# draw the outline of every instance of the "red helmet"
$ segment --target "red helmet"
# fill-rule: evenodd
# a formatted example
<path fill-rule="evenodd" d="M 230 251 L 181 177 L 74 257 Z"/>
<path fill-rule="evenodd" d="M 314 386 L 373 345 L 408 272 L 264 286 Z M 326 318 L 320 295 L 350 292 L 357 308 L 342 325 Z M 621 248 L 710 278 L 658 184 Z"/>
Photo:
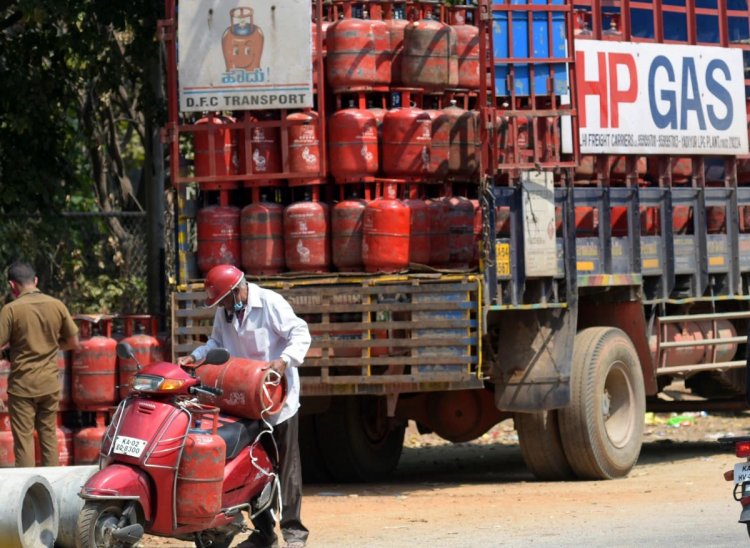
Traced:
<path fill-rule="evenodd" d="M 214 266 L 207 274 L 205 280 L 205 288 L 207 296 L 205 303 L 207 307 L 211 307 L 218 303 L 234 289 L 244 278 L 244 273 L 234 266 L 227 264 Z"/>

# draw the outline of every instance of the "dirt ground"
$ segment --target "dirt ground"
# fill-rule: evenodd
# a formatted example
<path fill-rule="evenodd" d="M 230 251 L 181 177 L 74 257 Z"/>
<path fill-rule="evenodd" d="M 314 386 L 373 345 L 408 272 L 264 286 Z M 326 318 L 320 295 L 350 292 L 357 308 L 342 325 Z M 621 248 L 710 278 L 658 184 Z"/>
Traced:
<path fill-rule="evenodd" d="M 638 464 L 627 478 L 615 481 L 538 483 L 524 466 L 511 420 L 503 421 L 477 441 L 452 445 L 433 435 L 420 435 L 410 424 L 400 464 L 391 481 L 379 484 L 337 485 L 306 485 L 302 519 L 310 530 L 309 548 L 361 546 L 383 547 L 432 546 L 579 546 L 585 543 L 590 546 L 634 546 L 659 544 L 659 530 L 665 537 L 662 542 L 674 545 L 682 533 L 693 545 L 730 546 L 747 541 L 746 532 L 736 523 L 740 505 L 732 500 L 731 485 L 721 477 L 738 459 L 715 441 L 721 436 L 746 434 L 750 429 L 750 412 L 716 414 L 696 413 L 647 415 L 643 449 Z M 151 537 L 145 539 L 144 546 L 187 546 L 177 542 Z M 242 547 L 243 534 L 232 545 Z M 711 530 L 721 525 L 719 534 Z"/>

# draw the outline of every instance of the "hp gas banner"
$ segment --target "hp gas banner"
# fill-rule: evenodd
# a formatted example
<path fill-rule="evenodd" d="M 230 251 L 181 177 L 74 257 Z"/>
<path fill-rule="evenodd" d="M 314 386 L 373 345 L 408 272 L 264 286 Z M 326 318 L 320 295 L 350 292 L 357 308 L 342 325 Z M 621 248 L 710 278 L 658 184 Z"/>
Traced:
<path fill-rule="evenodd" d="M 204 111 L 270 109 L 313 107 L 312 80 L 311 2 L 307 0 L 279 0 L 271 3 L 266 0 L 180 0 L 178 6 L 178 68 L 181 111 Z"/>
<path fill-rule="evenodd" d="M 748 132 L 745 102 L 743 61 L 741 50 L 713 47 L 575 40 L 576 77 L 580 131 L 580 148 L 582 153 L 735 155 L 748 153 Z"/>

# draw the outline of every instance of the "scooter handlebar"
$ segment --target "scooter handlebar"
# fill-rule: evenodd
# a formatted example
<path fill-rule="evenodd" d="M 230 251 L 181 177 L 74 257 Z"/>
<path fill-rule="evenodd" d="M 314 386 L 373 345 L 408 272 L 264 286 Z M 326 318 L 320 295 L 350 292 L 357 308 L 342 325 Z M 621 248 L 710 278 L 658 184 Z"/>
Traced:
<path fill-rule="evenodd" d="M 222 396 L 224 391 L 220 388 L 216 388 L 208 386 L 194 386 L 189 390 L 194 394 L 199 393 L 203 393 L 212 396 Z"/>

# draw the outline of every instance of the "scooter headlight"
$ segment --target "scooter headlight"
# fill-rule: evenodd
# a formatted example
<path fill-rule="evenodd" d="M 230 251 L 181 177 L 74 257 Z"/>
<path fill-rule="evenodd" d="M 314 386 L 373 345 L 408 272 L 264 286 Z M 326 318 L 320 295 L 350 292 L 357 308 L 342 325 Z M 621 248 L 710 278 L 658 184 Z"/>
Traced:
<path fill-rule="evenodd" d="M 141 375 L 139 374 L 134 377 L 132 384 L 132 389 L 136 391 L 145 392 L 169 392 L 178 390 L 185 384 L 185 380 L 169 379 L 160 376 L 148 375 Z"/>

